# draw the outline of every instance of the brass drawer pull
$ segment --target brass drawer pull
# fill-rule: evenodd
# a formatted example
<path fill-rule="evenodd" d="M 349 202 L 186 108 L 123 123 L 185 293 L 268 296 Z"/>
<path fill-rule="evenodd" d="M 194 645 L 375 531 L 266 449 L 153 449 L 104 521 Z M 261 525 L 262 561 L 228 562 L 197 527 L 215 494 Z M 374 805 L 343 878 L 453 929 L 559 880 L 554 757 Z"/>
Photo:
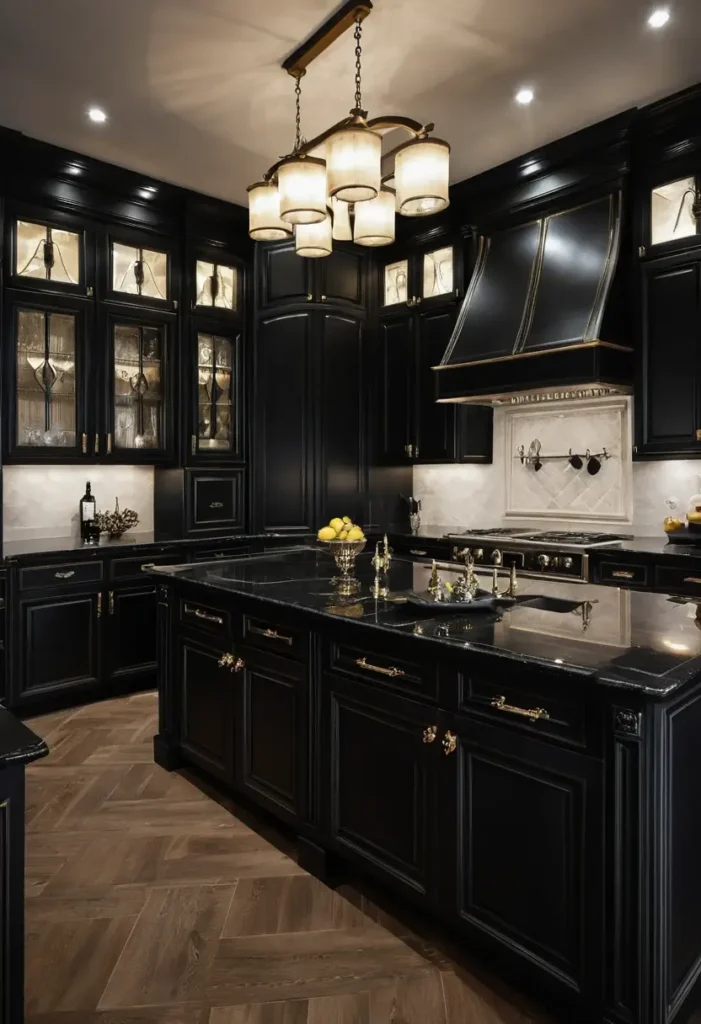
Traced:
<path fill-rule="evenodd" d="M 613 578 L 635 579 L 635 572 L 630 570 L 613 570 L 611 574 Z"/>
<path fill-rule="evenodd" d="M 100 443 L 100 439 L 99 434 L 96 433 L 94 437 L 94 454 L 97 455 L 99 454 Z"/>
<path fill-rule="evenodd" d="M 438 730 L 436 725 L 432 725 L 426 727 L 423 731 L 422 738 L 424 744 L 428 744 L 433 743 L 436 739 Z"/>
<path fill-rule="evenodd" d="M 388 668 L 382 666 L 378 666 L 368 662 L 365 657 L 356 659 L 356 665 L 359 667 L 369 671 L 395 678 L 404 676 L 405 672 L 399 668 L 393 666 Z"/>
<path fill-rule="evenodd" d="M 215 502 L 211 502 L 209 507 L 212 509 L 218 508 L 222 508 L 223 506 L 223 502 L 219 501 L 213 501 Z"/>
<path fill-rule="evenodd" d="M 109 615 L 112 616 L 114 615 L 115 605 L 114 595 L 114 591 L 109 591 L 108 600 Z"/>
<path fill-rule="evenodd" d="M 259 635 L 285 643 L 289 646 L 293 646 L 293 638 L 278 632 L 274 629 L 266 628 L 265 629 L 253 626 L 249 626 L 249 632 L 254 634 Z"/>
<path fill-rule="evenodd" d="M 186 604 L 184 610 L 186 615 L 192 615 L 200 619 L 215 623 L 222 626 L 224 625 L 224 619 L 217 615 L 205 611 L 199 608 L 194 608 Z"/>
<path fill-rule="evenodd" d="M 457 747 L 457 735 L 450 731 L 446 731 L 442 743 L 443 749 L 446 756 L 454 753 Z"/>
<path fill-rule="evenodd" d="M 197 435 L 192 434 L 191 439 L 191 452 L 193 455 L 197 454 Z"/>
<path fill-rule="evenodd" d="M 75 575 L 75 571 L 68 571 L 64 572 L 55 572 L 55 578 L 60 579 L 69 579 Z"/>
<path fill-rule="evenodd" d="M 245 662 L 239 657 L 234 656 L 232 653 L 225 653 L 218 659 L 218 667 L 223 668 L 228 667 L 231 671 L 233 673 L 241 671 L 245 666 Z"/>
<path fill-rule="evenodd" d="M 427 552 L 426 550 L 414 549 L 410 549 L 409 552 L 410 554 L 420 556 L 427 556 Z"/>
<path fill-rule="evenodd" d="M 88 446 L 88 437 L 86 433 L 82 433 L 81 438 L 81 448 L 82 454 L 87 454 Z"/>
<path fill-rule="evenodd" d="M 108 455 L 112 453 L 112 434 L 108 433 L 106 436 L 106 452 Z"/>
<path fill-rule="evenodd" d="M 701 577 L 695 577 L 691 576 L 693 577 L 688 577 L 684 578 L 683 583 L 690 583 L 697 584 L 701 585 Z"/>
<path fill-rule="evenodd" d="M 96 614 L 99 619 L 102 615 L 102 594 L 100 591 L 97 595 L 96 608 Z"/>
<path fill-rule="evenodd" d="M 491 706 L 499 710 L 525 717 L 532 721 L 536 721 L 542 719 L 549 719 L 549 713 L 544 709 L 539 707 L 530 709 L 522 708 L 507 704 L 505 696 L 500 695 L 493 698 L 490 702 Z"/>
<path fill-rule="evenodd" d="M 149 562 L 151 563 L 143 563 L 140 567 L 141 571 L 145 571 L 149 569 L 155 568 L 155 563 L 153 562 Z"/>

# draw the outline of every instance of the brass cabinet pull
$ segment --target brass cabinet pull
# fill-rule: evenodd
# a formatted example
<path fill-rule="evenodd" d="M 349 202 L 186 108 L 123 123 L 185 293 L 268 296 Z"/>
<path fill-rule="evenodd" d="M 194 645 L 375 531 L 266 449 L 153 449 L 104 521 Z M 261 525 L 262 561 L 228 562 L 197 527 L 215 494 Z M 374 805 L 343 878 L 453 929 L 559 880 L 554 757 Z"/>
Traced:
<path fill-rule="evenodd" d="M 199 608 L 194 608 L 186 604 L 185 603 L 184 609 L 185 615 L 192 615 L 198 618 L 215 623 L 224 626 L 224 621 L 222 617 L 206 612 Z"/>
<path fill-rule="evenodd" d="M 615 570 L 610 574 L 615 578 L 633 579 L 635 576 L 635 572 L 630 570 Z"/>
<path fill-rule="evenodd" d="M 108 433 L 106 436 L 106 453 L 111 455 L 112 451 L 112 434 Z"/>
<path fill-rule="evenodd" d="M 232 673 L 241 671 L 245 666 L 245 662 L 239 657 L 234 656 L 232 653 L 225 653 L 218 659 L 218 667 L 223 668 L 228 667 Z"/>
<path fill-rule="evenodd" d="M 530 709 L 523 708 L 507 704 L 505 696 L 500 695 L 493 698 L 490 702 L 491 706 L 499 710 L 509 713 L 525 717 L 532 721 L 536 721 L 540 719 L 550 719 L 549 713 L 544 709 L 539 707 Z"/>
<path fill-rule="evenodd" d="M 443 749 L 446 756 L 454 753 L 457 747 L 457 735 L 448 730 L 445 734 L 442 743 Z"/>
<path fill-rule="evenodd" d="M 94 437 L 94 454 L 97 455 L 99 454 L 99 446 L 100 448 L 99 439 L 99 435 L 97 432 Z"/>
<path fill-rule="evenodd" d="M 75 571 L 71 571 L 61 572 L 60 571 L 55 573 L 55 578 L 60 579 L 69 579 L 75 575 Z"/>
<path fill-rule="evenodd" d="M 410 554 L 420 556 L 427 556 L 427 552 L 426 550 L 414 549 L 410 549 L 409 552 Z"/>
<path fill-rule="evenodd" d="M 319 297 L 322 302 L 327 301 L 327 296 L 323 294 Z"/>
<path fill-rule="evenodd" d="M 697 441 L 701 441 L 701 429 L 697 429 L 696 432 L 696 439 Z"/>
<path fill-rule="evenodd" d="M 368 662 L 365 657 L 356 659 L 356 665 L 365 670 L 388 676 L 392 678 L 402 677 L 406 674 L 403 670 L 394 666 L 388 668 L 382 666 L 378 666 Z"/>
<path fill-rule="evenodd" d="M 96 606 L 97 612 L 97 617 L 100 618 L 102 614 L 102 594 L 100 591 L 97 595 L 97 602 Z"/>
<path fill-rule="evenodd" d="M 114 615 L 115 604 L 114 597 L 114 591 L 110 590 L 108 597 L 108 608 L 110 616 Z"/>
<path fill-rule="evenodd" d="M 699 577 L 695 577 L 691 576 L 693 577 L 688 577 L 684 578 L 683 582 L 686 583 L 701 584 L 701 578 Z"/>
<path fill-rule="evenodd" d="M 293 644 L 293 638 L 287 635 L 281 634 L 274 629 L 266 628 L 265 629 L 253 626 L 249 626 L 249 632 L 254 634 L 263 636 L 267 638 L 278 640 L 290 646 Z"/>
<path fill-rule="evenodd" d="M 312 293 L 308 293 L 307 296 L 307 301 L 313 301 L 313 295 Z"/>
<path fill-rule="evenodd" d="M 150 562 L 148 563 L 143 563 L 140 567 L 141 571 L 145 571 L 156 567 L 154 562 Z"/>
<path fill-rule="evenodd" d="M 81 448 L 82 454 L 87 454 L 88 444 L 88 439 L 86 433 L 82 433 L 81 438 Z"/>
<path fill-rule="evenodd" d="M 424 744 L 428 744 L 432 743 L 436 740 L 437 736 L 438 729 L 436 725 L 431 725 L 426 727 L 423 731 L 422 738 Z"/>
<path fill-rule="evenodd" d="M 210 502 L 209 508 L 213 509 L 218 508 L 222 508 L 223 506 L 223 502 L 219 501 L 213 501 L 215 502 Z"/>
<path fill-rule="evenodd" d="M 194 433 L 191 437 L 191 452 L 194 456 L 197 452 L 197 437 Z"/>

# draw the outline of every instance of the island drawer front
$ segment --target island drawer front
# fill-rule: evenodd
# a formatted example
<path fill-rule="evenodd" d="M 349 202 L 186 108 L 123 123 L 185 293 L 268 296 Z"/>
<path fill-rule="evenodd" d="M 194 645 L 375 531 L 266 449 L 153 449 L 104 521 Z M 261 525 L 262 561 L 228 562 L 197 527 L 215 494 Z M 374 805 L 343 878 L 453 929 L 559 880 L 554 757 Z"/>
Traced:
<path fill-rule="evenodd" d="M 682 568 L 657 565 L 655 569 L 655 587 L 666 592 L 686 593 L 696 595 L 701 595 L 701 568 Z"/>
<path fill-rule="evenodd" d="M 375 683 L 381 686 L 387 686 L 405 693 L 411 693 L 433 702 L 438 700 L 438 680 L 439 672 L 436 662 L 422 662 L 408 659 L 397 653 L 389 654 L 373 649 L 365 643 L 361 648 L 342 643 L 332 642 L 330 649 L 330 668 L 368 683 Z"/>
<path fill-rule="evenodd" d="M 195 600 L 181 598 L 179 607 L 180 613 L 180 622 L 185 626 L 199 630 L 204 630 L 223 638 L 228 638 L 231 634 L 231 618 L 228 612 Z"/>
<path fill-rule="evenodd" d="M 582 749 L 588 747 L 587 706 L 584 697 L 564 697 L 549 687 L 525 680 L 516 686 L 510 686 L 508 680 L 495 680 L 464 675 L 461 679 L 459 690 L 459 711 L 475 713 L 499 724 Z"/>
<path fill-rule="evenodd" d="M 244 615 L 243 620 L 243 640 L 249 645 L 258 649 L 272 652 L 284 657 L 290 657 L 298 659 L 306 658 L 308 654 L 308 631 L 301 629 L 278 624 L 274 620 Z"/>
<path fill-rule="evenodd" d="M 114 559 L 111 564 L 110 571 L 111 578 L 117 580 L 132 578 L 141 578 L 148 569 L 158 566 L 180 564 L 189 560 L 185 550 L 179 550 L 169 554 L 153 555 L 147 553 L 137 557 L 122 558 Z"/>
<path fill-rule="evenodd" d="M 649 581 L 649 568 L 645 565 L 606 561 L 601 563 L 599 572 L 601 583 L 611 583 L 621 586 L 646 586 Z"/>
<path fill-rule="evenodd" d="M 92 562 L 60 563 L 52 565 L 19 569 L 19 590 L 45 589 L 60 586 L 101 582 L 103 577 L 103 565 L 101 560 Z"/>

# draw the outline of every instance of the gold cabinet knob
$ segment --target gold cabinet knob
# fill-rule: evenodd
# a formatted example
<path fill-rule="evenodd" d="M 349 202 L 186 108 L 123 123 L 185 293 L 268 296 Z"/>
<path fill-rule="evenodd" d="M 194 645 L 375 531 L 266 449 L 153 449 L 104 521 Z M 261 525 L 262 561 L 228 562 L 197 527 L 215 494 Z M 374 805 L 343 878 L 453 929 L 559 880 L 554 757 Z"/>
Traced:
<path fill-rule="evenodd" d="M 232 673 L 241 671 L 245 666 L 245 661 L 229 652 L 222 654 L 218 661 L 218 666 L 221 668 L 229 668 Z"/>
<path fill-rule="evenodd" d="M 443 737 L 442 744 L 445 755 L 447 756 L 454 753 L 457 747 L 457 735 L 448 730 Z"/>
<path fill-rule="evenodd" d="M 436 739 L 438 730 L 436 725 L 432 725 L 426 727 L 423 731 L 422 737 L 423 743 L 428 744 L 433 743 Z"/>

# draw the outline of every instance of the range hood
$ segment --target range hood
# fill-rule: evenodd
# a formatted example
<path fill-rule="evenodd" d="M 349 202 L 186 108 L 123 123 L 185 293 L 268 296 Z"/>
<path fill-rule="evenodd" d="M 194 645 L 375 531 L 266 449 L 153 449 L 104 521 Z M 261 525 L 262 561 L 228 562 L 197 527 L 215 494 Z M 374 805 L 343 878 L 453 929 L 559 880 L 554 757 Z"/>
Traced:
<path fill-rule="evenodd" d="M 476 266 L 445 355 L 436 370 L 438 402 L 485 404 L 513 404 L 594 397 L 631 392 L 632 349 L 618 341 L 600 341 L 600 331 L 611 289 L 620 245 L 622 197 L 619 191 L 572 209 L 480 239 Z"/>

